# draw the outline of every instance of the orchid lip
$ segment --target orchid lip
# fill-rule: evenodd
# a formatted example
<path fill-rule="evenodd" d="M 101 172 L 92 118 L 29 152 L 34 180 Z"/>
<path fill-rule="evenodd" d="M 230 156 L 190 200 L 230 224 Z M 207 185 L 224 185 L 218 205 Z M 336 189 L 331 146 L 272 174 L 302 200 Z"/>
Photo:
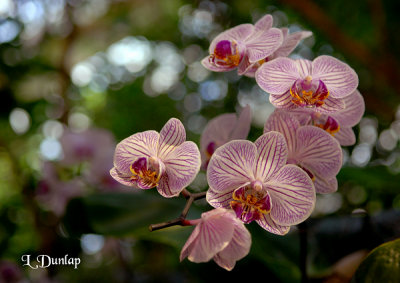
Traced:
<path fill-rule="evenodd" d="M 263 214 L 269 213 L 271 209 L 271 202 L 270 197 L 267 191 L 262 191 L 258 186 L 257 180 L 255 183 L 256 187 L 251 184 L 240 188 L 234 191 L 232 197 L 234 200 L 230 202 L 231 207 L 235 212 L 237 217 L 241 219 L 245 224 L 252 222 L 253 220 L 257 220 L 261 218 Z"/>
<path fill-rule="evenodd" d="M 239 51 L 239 47 L 236 41 L 220 40 L 222 41 L 218 42 L 214 50 L 214 54 L 210 54 L 209 61 L 212 64 L 216 66 L 225 67 L 236 67 L 240 64 L 241 56 Z"/>
<path fill-rule="evenodd" d="M 157 186 L 162 174 L 160 167 L 159 160 L 154 157 L 147 158 L 145 157 L 141 157 L 131 164 L 130 168 L 131 174 L 132 172 L 131 180 L 137 183 L 138 186 L 144 189 L 151 188 Z"/>
<path fill-rule="evenodd" d="M 293 84 L 290 89 L 290 93 L 292 97 L 292 103 L 299 106 L 309 108 L 319 107 L 323 105 L 325 99 L 329 97 L 329 92 L 325 84 L 320 80 L 312 80 L 311 76 L 307 76 L 304 80 L 296 80 Z"/>
<path fill-rule="evenodd" d="M 328 116 L 325 122 L 321 122 L 319 123 L 318 121 L 314 122 L 314 125 L 326 131 L 333 136 L 336 133 L 340 130 L 340 126 L 338 122 L 333 118 L 329 116 Z"/>

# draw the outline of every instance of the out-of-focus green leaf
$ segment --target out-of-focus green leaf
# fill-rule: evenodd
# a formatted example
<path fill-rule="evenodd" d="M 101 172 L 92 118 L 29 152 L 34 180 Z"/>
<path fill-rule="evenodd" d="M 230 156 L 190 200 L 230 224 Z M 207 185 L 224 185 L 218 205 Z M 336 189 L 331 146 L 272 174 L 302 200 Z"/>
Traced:
<path fill-rule="evenodd" d="M 400 239 L 398 239 L 381 245 L 372 251 L 361 264 L 357 270 L 353 280 L 356 283 L 361 282 L 365 283 L 380 282 L 393 283 L 400 282 Z"/>
<path fill-rule="evenodd" d="M 146 239 L 181 247 L 184 243 L 191 231 L 190 227 L 173 227 L 157 231 L 150 232 L 148 228 L 150 224 L 154 224 L 171 220 L 177 218 L 182 211 L 185 205 L 185 200 L 181 198 L 166 199 L 152 192 L 140 192 L 136 193 L 117 193 L 97 194 L 72 200 L 69 204 L 64 219 L 64 223 L 67 230 L 71 235 L 77 236 L 86 233 L 94 233 L 113 236 L 133 236 L 137 238 Z M 193 204 L 188 214 L 188 219 L 200 217 L 201 210 Z"/>

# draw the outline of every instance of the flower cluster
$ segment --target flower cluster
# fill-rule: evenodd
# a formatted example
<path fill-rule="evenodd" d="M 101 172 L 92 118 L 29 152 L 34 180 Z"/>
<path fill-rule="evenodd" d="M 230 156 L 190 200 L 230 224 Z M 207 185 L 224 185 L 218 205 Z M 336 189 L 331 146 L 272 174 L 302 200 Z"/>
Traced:
<path fill-rule="evenodd" d="M 274 234 L 283 235 L 289 232 L 291 226 L 301 223 L 311 215 L 316 201 L 316 193 L 325 194 L 335 192 L 338 187 L 336 177 L 342 165 L 342 146 L 355 144 L 355 136 L 352 129 L 360 120 L 364 112 L 364 101 L 358 90 L 358 76 L 350 66 L 331 56 L 319 56 L 312 61 L 304 59 L 292 59 L 288 57 L 302 39 L 309 37 L 312 33 L 308 31 L 289 33 L 288 28 L 273 28 L 272 15 L 266 15 L 254 24 L 243 24 L 221 33 L 210 44 L 208 56 L 201 61 L 204 67 L 212 71 L 224 72 L 236 69 L 239 75 L 254 77 L 257 84 L 270 95 L 270 101 L 276 108 L 265 123 L 263 134 L 253 142 L 246 139 L 251 127 L 251 110 L 249 106 L 243 108 L 239 116 L 233 113 L 223 114 L 209 121 L 202 134 L 199 151 L 196 144 L 186 140 L 185 130 L 181 122 L 174 118 L 170 119 L 159 133 L 152 131 L 137 133 L 120 142 L 116 148 L 111 176 L 122 184 L 141 189 L 156 187 L 159 193 L 166 198 L 177 196 L 193 181 L 200 169 L 206 170 L 209 188 L 206 194 L 207 201 L 214 209 L 205 213 L 197 220 L 182 219 L 179 225 L 197 225 L 181 251 L 181 260 L 187 257 L 194 262 L 204 262 L 212 259 L 223 268 L 231 271 L 236 261 L 244 257 L 250 250 L 251 240 L 250 234 L 244 225 L 254 221 L 264 229 Z"/>

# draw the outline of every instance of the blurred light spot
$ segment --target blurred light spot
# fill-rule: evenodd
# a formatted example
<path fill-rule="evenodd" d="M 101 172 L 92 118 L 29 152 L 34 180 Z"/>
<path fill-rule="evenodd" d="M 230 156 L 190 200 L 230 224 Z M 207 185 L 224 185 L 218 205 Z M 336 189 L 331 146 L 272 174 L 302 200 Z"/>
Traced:
<path fill-rule="evenodd" d="M 195 82 L 200 82 L 205 80 L 208 76 L 210 72 L 199 62 L 195 62 L 191 64 L 190 64 L 187 71 L 187 74 L 190 79 Z"/>
<path fill-rule="evenodd" d="M 364 188 L 360 186 L 353 186 L 349 191 L 346 196 L 349 202 L 354 205 L 359 205 L 363 203 L 366 199 L 367 198 L 367 194 Z"/>
<path fill-rule="evenodd" d="M 183 98 L 186 94 L 187 90 L 185 85 L 183 83 L 179 82 L 168 92 L 168 96 L 172 99 L 177 101 L 183 99 Z"/>
<path fill-rule="evenodd" d="M 1 0 L 0 3 L 0 16 L 4 18 L 6 18 L 9 16 L 13 16 L 14 12 L 14 4 L 12 0 Z"/>
<path fill-rule="evenodd" d="M 347 162 L 348 164 L 349 158 L 349 154 L 350 156 L 348 149 L 346 148 L 342 148 L 342 166 L 346 164 Z"/>
<path fill-rule="evenodd" d="M 184 49 L 183 54 L 183 59 L 185 64 L 188 65 L 192 64 L 193 63 L 202 59 L 203 53 L 203 49 L 198 45 L 192 44 L 194 45 L 190 45 Z"/>
<path fill-rule="evenodd" d="M 41 1 L 35 0 L 30 0 L 26 1 L 19 1 L 18 4 L 18 13 L 19 17 L 23 23 L 28 24 L 29 24 L 36 21 L 42 21 L 45 15 L 43 5 Z"/>
<path fill-rule="evenodd" d="M 352 152 L 351 159 L 352 163 L 358 166 L 362 167 L 366 165 L 369 161 L 371 157 L 371 149 L 370 145 L 366 144 L 359 144 L 354 148 Z"/>
<path fill-rule="evenodd" d="M 194 93 L 194 94 L 187 95 L 184 100 L 184 105 L 185 109 L 189 112 L 196 112 L 200 110 L 202 106 L 202 102 L 200 97 L 198 94 Z"/>
<path fill-rule="evenodd" d="M 160 66 L 154 70 L 151 76 L 150 83 L 151 88 L 157 93 L 163 93 L 168 91 L 178 80 L 178 75 L 175 71 L 175 70 L 167 66 Z"/>
<path fill-rule="evenodd" d="M 133 37 L 126 37 L 120 41 L 111 45 L 107 51 L 107 57 L 109 61 L 113 64 L 117 66 L 124 66 L 129 72 L 134 73 L 140 72 L 142 70 L 151 62 L 152 58 L 152 49 L 149 42 L 144 38 L 140 39 Z"/>
<path fill-rule="evenodd" d="M 192 115 L 188 120 L 188 129 L 194 133 L 199 134 L 202 132 L 207 122 L 207 121 L 203 116 L 199 115 Z"/>
<path fill-rule="evenodd" d="M 91 122 L 90 118 L 86 115 L 85 114 L 78 112 L 77 112 L 70 114 L 70 115 L 68 119 L 68 124 L 72 131 L 76 132 L 80 132 L 84 131 L 88 129 L 91 123 Z"/>
<path fill-rule="evenodd" d="M 176 48 L 172 43 L 168 42 L 163 42 L 156 45 L 154 52 L 154 58 L 159 64 L 163 66 L 167 66 L 174 70 L 175 73 L 180 73 L 184 68 L 185 67 L 181 56 L 178 52 Z"/>
<path fill-rule="evenodd" d="M 71 78 L 73 83 L 77 86 L 82 87 L 88 85 L 92 79 L 94 71 L 94 67 L 90 63 L 84 62 L 80 62 L 73 67 L 71 71 Z"/>
<path fill-rule="evenodd" d="M 382 131 L 379 137 L 379 143 L 378 143 L 381 148 L 387 151 L 391 151 L 392 150 L 396 147 L 398 139 L 397 135 L 396 134 L 393 130 L 389 129 L 387 129 Z"/>
<path fill-rule="evenodd" d="M 42 131 L 45 137 L 57 139 L 60 138 L 63 132 L 63 124 L 55 120 L 48 120 L 43 124 Z"/>
<path fill-rule="evenodd" d="M 20 27 L 19 26 L 16 22 L 9 20 L 5 20 L 4 22 L 0 23 L 0 44 L 2 43 L 9 42 L 16 38 L 16 37 L 20 31 Z"/>
<path fill-rule="evenodd" d="M 334 194 L 321 194 L 317 195 L 317 197 L 315 209 L 315 213 L 322 214 L 328 214 L 333 213 L 340 209 L 342 205 L 342 198 L 341 194 L 337 193 L 332 193 Z"/>
<path fill-rule="evenodd" d="M 98 253 L 103 248 L 104 244 L 105 241 L 103 236 L 99 235 L 91 234 L 86 234 L 81 237 L 81 246 L 83 251 L 87 254 L 93 255 L 94 254 Z"/>
<path fill-rule="evenodd" d="M 400 120 L 396 120 L 392 122 L 390 126 L 390 127 L 396 134 L 399 139 L 400 137 Z"/>
<path fill-rule="evenodd" d="M 217 80 L 215 81 L 208 81 L 204 82 L 199 85 L 199 91 L 203 99 L 207 101 L 221 100 L 225 97 L 227 93 L 228 87 L 226 82 L 221 80 Z"/>
<path fill-rule="evenodd" d="M 109 5 L 109 0 L 88 0 L 84 1 L 78 1 L 79 5 L 79 8 L 75 9 L 73 9 L 73 18 L 75 23 L 79 25 L 87 25 L 91 23 L 95 20 L 103 15 L 107 12 Z"/>
<path fill-rule="evenodd" d="M 187 5 L 180 8 L 179 13 L 180 17 L 181 17 L 179 25 L 181 32 L 185 35 L 191 36 L 195 36 L 200 38 L 204 38 L 208 36 L 210 32 L 214 29 L 213 18 L 212 14 L 208 11 L 199 9 L 192 11 L 190 6 Z"/>
<path fill-rule="evenodd" d="M 12 128 L 15 133 L 20 135 L 25 133 L 29 130 L 31 122 L 31 120 L 29 114 L 26 110 L 20 108 L 16 108 L 11 111 L 9 118 L 9 121 Z"/>
<path fill-rule="evenodd" d="M 93 91 L 98 92 L 103 92 L 108 88 L 110 81 L 108 77 L 106 75 L 102 74 L 95 74 L 92 79 L 90 83 L 90 87 Z"/>
<path fill-rule="evenodd" d="M 40 152 L 43 158 L 47 160 L 57 160 L 61 159 L 62 155 L 62 149 L 61 145 L 59 141 L 53 138 L 46 138 L 41 142 L 40 147 Z"/>
<path fill-rule="evenodd" d="M 376 144 L 375 143 L 378 135 L 377 130 L 377 122 L 375 119 L 367 118 L 363 118 L 360 123 L 360 128 L 359 139 L 360 143 L 366 143 L 370 145 Z"/>

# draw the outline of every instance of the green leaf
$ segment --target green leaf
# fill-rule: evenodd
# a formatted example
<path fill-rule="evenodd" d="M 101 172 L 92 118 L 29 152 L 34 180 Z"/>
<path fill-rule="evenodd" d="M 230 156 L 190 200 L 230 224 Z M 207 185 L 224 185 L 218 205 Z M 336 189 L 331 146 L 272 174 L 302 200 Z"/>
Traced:
<path fill-rule="evenodd" d="M 394 283 L 400 282 L 400 239 L 396 239 L 398 240 L 391 241 L 381 245 L 374 249 L 365 259 L 361 264 L 357 270 L 353 279 L 353 282 L 358 283 L 358 282 L 369 283 L 377 282 Z"/>

